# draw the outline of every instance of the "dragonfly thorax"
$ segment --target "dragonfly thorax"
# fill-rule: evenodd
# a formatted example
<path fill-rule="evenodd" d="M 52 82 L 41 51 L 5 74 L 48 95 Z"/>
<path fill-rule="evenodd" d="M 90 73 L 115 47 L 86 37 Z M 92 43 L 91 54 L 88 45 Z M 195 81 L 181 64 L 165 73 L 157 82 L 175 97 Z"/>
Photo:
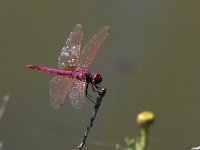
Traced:
<path fill-rule="evenodd" d="M 81 81 L 85 81 L 89 83 L 96 84 L 98 84 L 102 82 L 102 78 L 100 74 L 98 73 L 92 73 L 85 69 L 83 70 L 77 70 L 76 72 L 76 76 L 75 74 L 76 79 L 80 80 Z"/>

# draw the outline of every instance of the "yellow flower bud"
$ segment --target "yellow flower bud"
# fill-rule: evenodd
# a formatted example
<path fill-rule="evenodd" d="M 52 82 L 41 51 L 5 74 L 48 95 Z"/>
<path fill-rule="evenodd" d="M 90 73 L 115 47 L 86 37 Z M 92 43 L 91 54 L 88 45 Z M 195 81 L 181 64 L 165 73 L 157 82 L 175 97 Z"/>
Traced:
<path fill-rule="evenodd" d="M 144 127 L 148 127 L 154 122 L 155 118 L 154 114 L 152 112 L 148 111 L 144 111 L 140 113 L 139 113 L 137 117 L 137 122 L 139 126 Z"/>

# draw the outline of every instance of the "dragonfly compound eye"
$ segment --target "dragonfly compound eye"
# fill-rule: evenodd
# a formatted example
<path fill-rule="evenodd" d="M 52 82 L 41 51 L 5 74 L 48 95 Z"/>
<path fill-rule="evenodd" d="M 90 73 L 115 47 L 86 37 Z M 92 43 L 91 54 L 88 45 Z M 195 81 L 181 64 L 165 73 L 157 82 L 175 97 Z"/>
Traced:
<path fill-rule="evenodd" d="M 102 78 L 100 74 L 98 73 L 96 73 L 93 77 L 93 82 L 94 84 L 98 84 L 102 82 Z"/>

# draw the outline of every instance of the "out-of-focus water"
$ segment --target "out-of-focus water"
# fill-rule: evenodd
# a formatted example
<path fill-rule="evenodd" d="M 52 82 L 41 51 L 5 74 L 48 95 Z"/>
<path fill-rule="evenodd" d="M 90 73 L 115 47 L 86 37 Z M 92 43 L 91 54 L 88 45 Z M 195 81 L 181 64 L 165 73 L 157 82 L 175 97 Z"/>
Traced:
<path fill-rule="evenodd" d="M 9 93 L 11 97 L 6 114 L 0 122 L 0 139 L 6 150 L 45 149 L 52 150 L 56 149 L 63 150 L 74 149 L 79 144 L 84 132 L 93 108 L 92 103 L 88 102 L 84 109 L 78 111 L 73 108 L 68 100 L 62 109 L 56 111 L 50 108 L 48 91 L 49 82 L 53 75 L 26 69 L 25 65 L 30 63 L 57 68 L 57 59 L 59 52 L 67 38 L 68 34 L 75 24 L 80 23 L 85 27 L 83 45 L 90 39 L 92 35 L 105 25 L 110 25 L 112 32 L 105 42 L 89 69 L 95 72 L 100 72 L 103 77 L 103 85 L 109 89 L 105 97 L 88 139 L 85 149 L 106 150 L 114 149 L 113 144 L 122 143 L 125 136 L 133 137 L 139 134 L 139 130 L 135 122 L 135 117 L 140 111 L 147 110 L 153 111 L 156 116 L 156 121 L 151 131 L 149 149 L 189 149 L 200 144 L 200 120 L 199 116 L 200 94 L 200 58 L 200 46 L 199 42 L 200 36 L 199 1 L 170 1 L 164 0 L 142 1 L 109 1 L 105 0 L 97 1 L 51 0 L 47 1 L 25 0 L 0 0 L 0 66 L 1 70 L 0 79 L 0 94 L 2 98 L 5 94 Z"/>

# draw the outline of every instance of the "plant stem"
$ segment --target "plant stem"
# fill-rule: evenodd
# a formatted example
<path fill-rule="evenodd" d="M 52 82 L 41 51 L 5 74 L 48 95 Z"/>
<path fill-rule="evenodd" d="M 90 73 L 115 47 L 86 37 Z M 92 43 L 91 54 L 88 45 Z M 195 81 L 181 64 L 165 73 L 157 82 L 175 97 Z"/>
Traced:
<path fill-rule="evenodd" d="M 101 104 L 102 100 L 105 95 L 106 91 L 106 89 L 102 87 L 102 88 L 98 90 L 98 94 L 96 98 L 96 103 L 95 103 L 93 112 L 89 122 L 89 125 L 87 127 L 85 132 L 81 143 L 77 148 L 77 150 L 82 150 L 84 145 L 85 145 L 86 140 L 90 130 L 92 128 L 94 120 L 95 120 L 98 110 Z"/>

